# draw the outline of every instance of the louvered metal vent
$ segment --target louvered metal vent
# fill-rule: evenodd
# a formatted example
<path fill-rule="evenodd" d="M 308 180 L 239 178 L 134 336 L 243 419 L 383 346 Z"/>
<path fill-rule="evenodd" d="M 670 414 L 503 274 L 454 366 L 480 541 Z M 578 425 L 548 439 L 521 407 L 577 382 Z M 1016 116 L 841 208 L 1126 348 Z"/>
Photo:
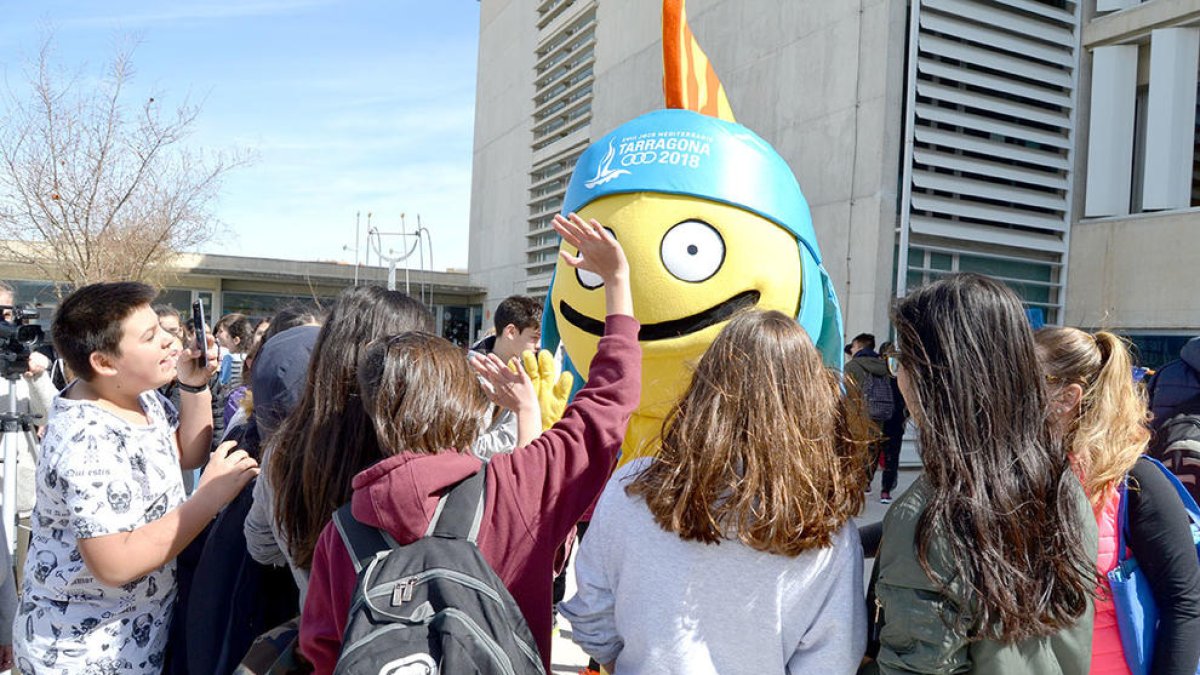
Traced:
<path fill-rule="evenodd" d="M 590 126 L 597 8 L 595 0 L 544 0 L 539 6 L 538 45 L 535 51 L 535 88 L 531 147 L 534 163 L 530 173 L 525 259 L 526 293 L 534 297 L 545 296 L 557 259 L 558 238 L 551 225 L 553 216 L 559 212 L 574 163 L 588 144 L 587 131 Z"/>
<path fill-rule="evenodd" d="M 1003 279 L 1049 322 L 1057 322 L 1061 313 L 1071 206 L 1080 10 L 1079 2 L 1019 0 L 912 0 L 911 14 L 904 178 L 897 281 L 899 294 L 953 271 L 979 271 Z"/>

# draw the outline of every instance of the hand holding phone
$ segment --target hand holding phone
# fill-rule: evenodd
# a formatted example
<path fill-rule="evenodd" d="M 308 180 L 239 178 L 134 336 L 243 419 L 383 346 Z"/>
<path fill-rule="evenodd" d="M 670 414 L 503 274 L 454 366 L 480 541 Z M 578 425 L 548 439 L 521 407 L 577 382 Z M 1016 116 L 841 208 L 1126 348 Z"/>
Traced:
<path fill-rule="evenodd" d="M 192 303 L 192 318 L 195 331 L 196 340 L 194 348 L 198 353 L 197 362 L 200 368 L 207 368 L 208 364 L 208 359 L 207 355 L 208 349 L 203 304 L 198 300 Z"/>

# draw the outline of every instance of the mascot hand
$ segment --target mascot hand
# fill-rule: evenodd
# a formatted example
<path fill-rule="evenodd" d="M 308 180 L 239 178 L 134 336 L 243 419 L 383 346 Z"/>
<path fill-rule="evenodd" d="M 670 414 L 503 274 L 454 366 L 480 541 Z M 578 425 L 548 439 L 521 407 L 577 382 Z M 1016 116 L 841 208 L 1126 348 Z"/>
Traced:
<path fill-rule="evenodd" d="M 541 350 L 535 357 L 532 351 L 527 351 L 522 354 L 522 365 L 534 385 L 541 413 L 543 431 L 548 429 L 563 416 L 573 384 L 573 375 L 568 371 L 556 376 L 556 369 L 553 354 L 547 350 Z"/>

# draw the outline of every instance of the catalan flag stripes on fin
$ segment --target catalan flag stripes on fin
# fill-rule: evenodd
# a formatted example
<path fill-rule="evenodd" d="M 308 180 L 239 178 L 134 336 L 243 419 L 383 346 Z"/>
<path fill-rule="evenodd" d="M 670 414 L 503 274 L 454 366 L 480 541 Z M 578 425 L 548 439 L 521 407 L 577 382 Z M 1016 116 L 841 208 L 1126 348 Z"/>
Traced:
<path fill-rule="evenodd" d="M 736 122 L 723 87 L 706 55 L 700 47 L 687 22 L 685 0 L 663 0 L 663 45 L 664 89 L 666 108 L 685 109 L 731 122 Z"/>

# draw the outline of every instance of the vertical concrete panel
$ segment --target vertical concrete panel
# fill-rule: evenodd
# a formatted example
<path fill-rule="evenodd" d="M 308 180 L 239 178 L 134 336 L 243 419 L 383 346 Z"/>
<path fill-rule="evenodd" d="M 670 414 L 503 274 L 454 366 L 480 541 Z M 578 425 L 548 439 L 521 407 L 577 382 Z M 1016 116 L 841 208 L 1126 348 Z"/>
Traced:
<path fill-rule="evenodd" d="M 1095 48 L 1093 58 L 1090 125 L 1087 170 L 1087 192 L 1085 200 L 1085 216 L 1109 216 L 1129 213 L 1131 186 L 1138 49 L 1138 45 L 1119 45 Z"/>
<path fill-rule="evenodd" d="M 1171 28 L 1152 31 L 1151 38 L 1150 75 L 1143 196 L 1143 208 L 1149 210 L 1186 208 L 1190 207 L 1196 112 L 1197 76 L 1200 59 L 1200 28 Z"/>

